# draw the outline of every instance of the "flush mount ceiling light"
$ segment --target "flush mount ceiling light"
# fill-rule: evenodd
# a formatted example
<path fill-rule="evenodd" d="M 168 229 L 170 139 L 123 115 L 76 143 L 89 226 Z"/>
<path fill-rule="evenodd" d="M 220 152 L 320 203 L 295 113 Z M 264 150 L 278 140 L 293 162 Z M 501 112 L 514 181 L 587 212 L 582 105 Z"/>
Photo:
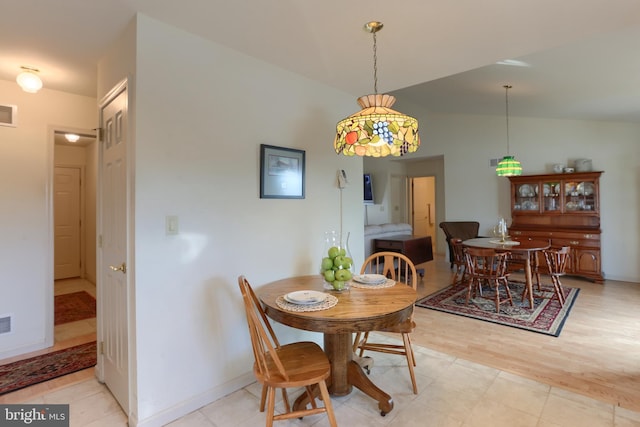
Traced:
<path fill-rule="evenodd" d="M 66 140 L 72 143 L 73 143 L 77 142 L 80 138 L 80 136 L 76 134 L 68 133 L 65 135 Z"/>
<path fill-rule="evenodd" d="M 399 156 L 417 151 L 420 144 L 418 132 L 418 123 L 416 119 L 393 110 L 389 108 L 395 103 L 395 97 L 390 94 L 377 94 L 377 52 L 376 33 L 383 28 L 382 22 L 373 21 L 365 24 L 364 30 L 373 34 L 374 94 L 366 95 L 358 98 L 358 103 L 363 109 L 337 123 L 334 144 L 336 153 L 348 156 L 365 156 L 382 157 L 390 155 Z"/>
<path fill-rule="evenodd" d="M 17 76 L 16 80 L 18 84 L 25 92 L 32 93 L 36 93 L 42 88 L 43 84 L 37 73 L 39 73 L 38 69 L 31 67 L 21 66 L 22 72 Z"/>
<path fill-rule="evenodd" d="M 502 160 L 500 160 L 496 168 L 496 172 L 497 176 L 513 176 L 522 174 L 522 167 L 519 161 L 516 160 L 515 157 L 509 154 L 509 111 L 508 94 L 508 90 L 513 87 L 510 85 L 504 85 L 505 91 L 506 117 L 507 155 L 504 156 Z"/>

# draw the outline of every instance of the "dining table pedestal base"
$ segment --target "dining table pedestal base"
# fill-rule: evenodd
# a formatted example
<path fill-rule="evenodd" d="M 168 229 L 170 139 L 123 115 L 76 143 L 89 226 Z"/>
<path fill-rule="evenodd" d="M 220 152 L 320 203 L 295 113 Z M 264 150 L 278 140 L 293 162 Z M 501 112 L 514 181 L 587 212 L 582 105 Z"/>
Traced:
<path fill-rule="evenodd" d="M 386 393 L 375 385 L 370 379 L 364 371 L 360 363 L 353 359 L 352 344 L 352 333 L 324 334 L 324 351 L 331 363 L 331 375 L 327 382 L 329 393 L 333 396 L 344 396 L 350 394 L 354 386 L 355 387 L 378 402 L 378 406 L 383 416 L 390 412 L 393 408 L 394 404 L 391 396 Z M 307 394 L 303 393 L 294 403 L 294 408 L 298 409 L 306 407 L 310 402 Z M 357 358 L 361 361 L 369 358 Z"/>

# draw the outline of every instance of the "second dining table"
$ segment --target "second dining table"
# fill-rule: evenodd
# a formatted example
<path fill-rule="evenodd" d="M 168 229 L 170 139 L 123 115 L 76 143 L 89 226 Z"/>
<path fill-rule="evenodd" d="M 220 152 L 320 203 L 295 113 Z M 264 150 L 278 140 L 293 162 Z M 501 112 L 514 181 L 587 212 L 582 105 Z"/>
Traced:
<path fill-rule="evenodd" d="M 271 318 L 281 323 L 295 328 L 323 333 L 324 349 L 331 363 L 331 376 L 328 381 L 329 391 L 332 395 L 339 396 L 348 395 L 354 386 L 376 400 L 382 416 L 394 409 L 392 397 L 376 386 L 353 358 L 352 341 L 352 333 L 379 330 L 403 322 L 411 316 L 417 295 L 414 289 L 401 282 L 396 283 L 392 286 L 371 287 L 361 286 L 352 286 L 348 291 L 336 292 L 325 290 L 323 278 L 319 274 L 286 278 L 269 283 L 259 288 L 256 292 L 264 306 L 266 314 Z M 328 292 L 334 305 L 325 309 L 306 311 L 286 308 L 282 301 L 283 296 L 296 291 Z M 302 394 L 296 401 L 295 406 L 307 405 L 306 394 Z"/>
<path fill-rule="evenodd" d="M 542 239 L 526 239 L 501 242 L 499 238 L 490 238 L 485 237 L 481 238 L 475 238 L 462 241 L 463 246 L 479 248 L 490 248 L 500 252 L 508 251 L 514 253 L 522 255 L 524 260 L 525 272 L 525 283 L 528 293 L 529 306 L 532 310 L 534 306 L 532 271 L 531 264 L 531 256 L 536 252 L 550 248 L 550 241 Z"/>

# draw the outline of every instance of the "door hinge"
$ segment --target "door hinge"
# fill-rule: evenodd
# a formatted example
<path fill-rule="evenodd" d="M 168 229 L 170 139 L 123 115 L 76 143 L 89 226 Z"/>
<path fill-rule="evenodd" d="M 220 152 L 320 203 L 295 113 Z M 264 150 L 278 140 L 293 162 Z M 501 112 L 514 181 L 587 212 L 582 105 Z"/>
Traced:
<path fill-rule="evenodd" d="M 98 353 L 102 355 L 103 353 L 104 355 L 104 341 L 100 341 L 99 346 Z"/>
<path fill-rule="evenodd" d="M 97 128 L 93 129 L 96 131 L 98 141 L 103 141 L 103 137 L 104 131 L 103 133 L 103 128 Z"/>

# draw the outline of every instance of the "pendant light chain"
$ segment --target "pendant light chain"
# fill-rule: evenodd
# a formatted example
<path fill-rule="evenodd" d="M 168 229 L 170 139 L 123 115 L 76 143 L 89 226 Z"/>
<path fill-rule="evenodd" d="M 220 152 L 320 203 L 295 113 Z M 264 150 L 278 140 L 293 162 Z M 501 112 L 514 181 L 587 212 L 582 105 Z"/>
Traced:
<path fill-rule="evenodd" d="M 383 28 L 383 23 L 378 21 L 366 22 L 363 28 L 366 32 L 373 34 L 373 66 L 374 92 L 356 99 L 361 110 L 338 122 L 336 126 L 336 136 L 333 144 L 336 153 L 348 156 L 366 156 L 379 157 L 392 156 L 397 157 L 416 152 L 420 144 L 417 119 L 396 111 L 391 108 L 396 100 L 394 96 L 389 94 L 378 94 L 377 51 L 377 32 Z"/>
<path fill-rule="evenodd" d="M 506 133 L 507 139 L 507 155 L 511 154 L 510 153 L 510 149 L 509 128 L 509 107 L 508 94 L 508 90 L 513 86 L 509 85 L 504 85 L 505 90 L 505 94 L 506 116 L 506 129 L 507 135 Z"/>
<path fill-rule="evenodd" d="M 373 35 L 373 52 L 374 74 L 374 94 L 378 94 L 377 85 L 377 42 L 376 33 L 374 30 Z"/>

